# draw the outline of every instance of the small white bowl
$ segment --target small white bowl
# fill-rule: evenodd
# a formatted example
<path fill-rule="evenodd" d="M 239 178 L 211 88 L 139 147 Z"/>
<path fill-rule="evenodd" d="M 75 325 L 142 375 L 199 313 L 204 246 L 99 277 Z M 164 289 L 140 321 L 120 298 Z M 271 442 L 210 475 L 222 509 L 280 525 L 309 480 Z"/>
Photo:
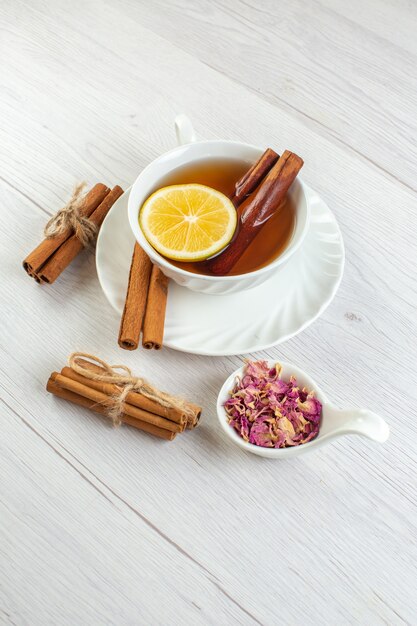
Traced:
<path fill-rule="evenodd" d="M 288 380 L 291 375 L 295 376 L 300 387 L 305 387 L 316 392 L 316 396 L 323 405 L 322 414 L 322 420 L 318 436 L 313 440 L 307 443 L 292 447 L 284 448 L 268 448 L 255 445 L 247 442 L 228 424 L 227 416 L 224 406 L 225 401 L 229 398 L 237 377 L 242 377 L 245 366 L 244 365 L 229 376 L 219 392 L 217 403 L 217 413 L 220 424 L 224 432 L 232 442 L 248 452 L 268 458 L 281 459 L 292 457 L 308 452 L 325 444 L 338 437 L 351 434 L 357 434 L 379 443 L 385 442 L 389 435 L 389 426 L 382 417 L 370 411 L 363 409 L 353 409 L 341 410 L 331 405 L 315 381 L 299 368 L 289 363 L 279 361 L 282 367 L 281 376 L 284 380 Z M 275 362 L 267 361 L 270 368 L 275 367 Z"/>

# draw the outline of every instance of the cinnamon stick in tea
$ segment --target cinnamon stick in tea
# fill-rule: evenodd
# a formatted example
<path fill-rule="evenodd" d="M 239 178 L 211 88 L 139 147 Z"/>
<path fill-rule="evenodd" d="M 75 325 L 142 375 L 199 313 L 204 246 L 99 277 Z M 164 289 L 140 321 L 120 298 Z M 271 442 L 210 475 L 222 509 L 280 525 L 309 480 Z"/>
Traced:
<path fill-rule="evenodd" d="M 136 392 L 132 391 L 126 395 L 126 403 L 136 407 L 146 413 L 150 413 L 172 422 L 180 425 L 184 429 L 187 420 L 185 414 L 174 410 L 171 411 L 165 407 L 163 407 L 141 395 Z M 111 397 L 117 396 L 121 392 L 123 388 L 113 384 L 96 380 L 90 379 L 77 373 L 69 367 L 64 367 L 61 371 L 61 375 L 65 377 L 73 380 L 107 395 Z M 149 406 L 154 407 L 155 404 L 159 409 L 152 411 Z M 161 409 L 166 414 L 161 416 Z M 148 403 L 142 401 L 147 399 Z"/>
<path fill-rule="evenodd" d="M 133 405 L 171 420 L 178 423 L 182 423 L 187 413 L 187 428 L 190 429 L 197 425 L 201 416 L 202 408 L 190 402 L 185 403 L 184 411 L 174 408 L 165 407 L 155 401 L 150 399 L 136 391 L 131 391 L 127 397 L 127 401 Z M 84 367 L 98 374 L 106 374 L 105 369 L 100 366 L 85 359 L 80 358 L 78 362 Z M 82 377 L 87 379 L 87 377 Z"/>
<path fill-rule="evenodd" d="M 47 391 L 56 396 L 71 402 L 80 406 L 82 406 L 102 415 L 106 415 L 106 407 L 91 400 L 61 387 L 56 381 L 53 373 L 47 382 Z M 156 426 L 152 424 L 133 418 L 123 413 L 120 418 L 122 422 L 140 430 L 144 431 L 157 437 L 167 440 L 175 439 L 176 433 Z"/>
<path fill-rule="evenodd" d="M 53 379 L 57 385 L 80 396 L 84 397 L 108 409 L 112 407 L 114 400 L 113 396 L 102 392 L 58 373 L 54 372 L 52 375 Z M 133 406 L 124 401 L 122 407 L 125 414 L 140 421 L 162 428 L 171 432 L 181 432 L 185 429 L 185 424 L 181 425 Z"/>
<path fill-rule="evenodd" d="M 154 265 L 152 269 L 149 287 L 143 327 L 142 345 L 147 349 L 154 349 L 158 350 L 162 347 L 164 331 L 165 318 L 169 280 L 158 267 Z"/>
<path fill-rule="evenodd" d="M 292 183 L 295 179 L 303 164 L 303 160 L 294 153 L 286 150 L 277 161 L 243 209 L 236 236 L 229 246 L 220 254 L 207 262 L 212 273 L 219 275 L 225 275 L 230 271 L 265 223 L 279 207 Z"/>
<path fill-rule="evenodd" d="M 152 263 L 147 255 L 143 250 L 138 243 L 135 243 L 130 269 L 125 303 L 120 326 L 118 341 L 120 347 L 129 350 L 135 350 L 138 346 L 140 334 L 142 327 L 148 293 L 149 284 L 152 268 Z"/>
<path fill-rule="evenodd" d="M 51 258 L 46 263 L 42 268 L 39 274 L 40 280 L 47 283 L 52 284 L 84 247 L 76 235 L 71 235 L 59 248 Z M 114 203 L 123 193 L 123 189 L 119 186 L 115 186 L 95 209 L 90 216 L 90 221 L 99 228 L 111 207 Z"/>
<path fill-rule="evenodd" d="M 240 206 L 251 193 L 256 189 L 278 160 L 279 156 L 275 151 L 268 147 L 261 156 L 235 185 L 235 190 L 233 194 L 230 198 L 236 208 Z"/>
<path fill-rule="evenodd" d="M 73 234 L 71 229 L 67 229 L 64 233 L 55 237 L 45 239 L 27 256 L 23 262 L 23 266 L 26 272 L 37 280 L 37 282 L 41 282 L 39 274 L 42 267 L 68 238 Z M 101 183 L 97 183 L 85 196 L 80 207 L 80 214 L 84 217 L 90 217 L 94 210 L 99 206 L 110 191 L 108 187 Z"/>

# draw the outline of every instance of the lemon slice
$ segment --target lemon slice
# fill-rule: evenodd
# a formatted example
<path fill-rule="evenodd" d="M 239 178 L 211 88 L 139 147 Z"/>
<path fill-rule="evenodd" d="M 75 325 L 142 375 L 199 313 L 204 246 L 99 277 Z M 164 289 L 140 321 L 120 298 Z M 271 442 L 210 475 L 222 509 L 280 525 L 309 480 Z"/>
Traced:
<path fill-rule="evenodd" d="M 185 184 L 165 187 L 158 190 L 147 199 L 141 208 L 139 215 L 139 222 L 142 230 L 149 243 L 161 254 L 170 259 L 181 261 L 200 261 L 206 259 L 222 250 L 231 240 L 236 229 L 237 219 L 236 209 L 230 200 L 223 194 L 209 187 L 198 184 Z"/>

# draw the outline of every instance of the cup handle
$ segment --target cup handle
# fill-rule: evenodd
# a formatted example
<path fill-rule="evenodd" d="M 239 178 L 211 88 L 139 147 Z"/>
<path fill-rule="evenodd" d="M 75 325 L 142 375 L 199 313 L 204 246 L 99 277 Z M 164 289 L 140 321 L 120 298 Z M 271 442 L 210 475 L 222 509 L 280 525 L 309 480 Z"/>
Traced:
<path fill-rule="evenodd" d="M 182 145 L 190 143 L 196 142 L 196 137 L 194 129 L 192 124 L 189 118 L 184 114 L 180 114 L 176 116 L 174 123 L 177 140 L 178 145 Z"/>

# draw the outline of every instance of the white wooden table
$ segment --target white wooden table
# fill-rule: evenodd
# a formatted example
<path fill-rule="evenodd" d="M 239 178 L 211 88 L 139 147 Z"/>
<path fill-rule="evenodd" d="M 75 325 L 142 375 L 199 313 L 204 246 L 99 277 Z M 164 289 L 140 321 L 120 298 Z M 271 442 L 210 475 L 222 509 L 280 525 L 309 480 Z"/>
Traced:
<path fill-rule="evenodd" d="M 184 624 L 398 625 L 417 623 L 416 570 L 416 217 L 417 4 L 404 0 L 216 1 L 110 0 L 2 0 L 0 10 L 1 374 L 0 501 L 0 623 L 13 625 Z M 321 318 L 294 340 L 255 356 L 289 360 L 305 368 L 341 406 L 366 406 L 385 415 L 393 430 L 389 442 L 380 448 L 358 438 L 346 439 L 294 462 L 269 462 L 243 453 L 225 442 L 215 421 L 215 397 L 224 377 L 240 363 L 240 358 L 202 358 L 172 351 L 124 353 L 117 346 L 118 322 L 98 286 L 93 255 L 83 254 L 52 287 L 40 288 L 24 274 L 20 261 L 39 240 L 45 220 L 65 202 L 76 180 L 128 186 L 151 159 L 174 145 L 173 118 L 179 111 L 189 114 L 200 137 L 233 139 L 294 150 L 304 157 L 303 179 L 321 194 L 338 216 L 348 252 L 344 279 L 336 298 Z M 44 385 L 51 371 L 62 366 L 73 349 L 96 353 L 112 362 L 124 362 L 163 388 L 184 393 L 205 407 L 201 427 L 167 445 L 128 428 L 111 429 L 99 418 L 47 395 Z"/>

